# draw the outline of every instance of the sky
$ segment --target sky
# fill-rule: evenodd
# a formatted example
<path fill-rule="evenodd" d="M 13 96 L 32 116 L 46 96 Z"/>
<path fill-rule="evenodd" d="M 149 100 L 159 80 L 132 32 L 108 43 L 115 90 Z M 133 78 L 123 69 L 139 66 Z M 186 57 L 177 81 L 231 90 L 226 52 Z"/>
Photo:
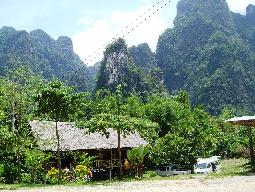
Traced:
<path fill-rule="evenodd" d="M 170 2 L 167 0 L 82 0 L 0 0 L 0 27 L 5 26 L 11 26 L 18 30 L 26 30 L 29 32 L 36 29 L 42 29 L 55 39 L 61 36 L 68 36 L 72 38 L 73 42 L 74 50 L 87 65 L 92 65 L 101 58 L 105 46 L 115 38 L 124 35 L 128 46 L 137 45 L 146 41 L 154 52 L 157 42 L 159 36 L 165 29 L 173 26 L 173 20 L 176 15 L 176 7 L 178 0 L 173 0 Z M 231 11 L 245 14 L 246 7 L 250 4 L 255 4 L 255 0 L 227 0 Z M 169 3 L 157 12 L 157 9 L 166 3 Z"/>

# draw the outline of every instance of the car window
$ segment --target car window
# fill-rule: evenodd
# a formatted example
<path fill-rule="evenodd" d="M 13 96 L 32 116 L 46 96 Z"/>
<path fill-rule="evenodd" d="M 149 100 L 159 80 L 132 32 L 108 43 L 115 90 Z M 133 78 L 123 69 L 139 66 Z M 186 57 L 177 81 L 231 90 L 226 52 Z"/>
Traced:
<path fill-rule="evenodd" d="M 166 171 L 166 167 L 160 167 L 160 171 Z"/>
<path fill-rule="evenodd" d="M 175 164 L 173 167 L 172 165 L 172 170 L 177 170 L 177 166 Z"/>

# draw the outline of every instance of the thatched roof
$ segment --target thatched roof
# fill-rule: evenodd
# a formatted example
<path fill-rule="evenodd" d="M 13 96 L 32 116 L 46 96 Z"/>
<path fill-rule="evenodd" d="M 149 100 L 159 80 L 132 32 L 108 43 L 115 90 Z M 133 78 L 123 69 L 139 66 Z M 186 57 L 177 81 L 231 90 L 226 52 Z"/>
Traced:
<path fill-rule="evenodd" d="M 255 127 L 255 116 L 243 116 L 241 117 L 235 117 L 227 120 L 224 122 L 229 122 L 233 124 L 243 125 Z"/>
<path fill-rule="evenodd" d="M 87 150 L 90 149 L 106 149 L 117 148 L 117 131 L 110 128 L 106 131 L 110 133 L 108 138 L 103 134 L 98 132 L 92 133 L 87 133 L 85 129 L 80 129 L 74 126 L 74 123 L 62 122 L 58 122 L 58 129 L 60 137 L 60 145 L 61 151 Z M 47 121 L 31 121 L 29 123 L 32 130 L 33 135 L 38 139 L 39 146 L 42 150 L 47 151 L 57 151 L 57 143 L 55 127 L 55 123 Z M 140 145 L 145 145 L 148 143 L 137 133 L 131 133 L 125 137 L 121 136 L 121 148 L 130 148 L 137 147 Z"/>

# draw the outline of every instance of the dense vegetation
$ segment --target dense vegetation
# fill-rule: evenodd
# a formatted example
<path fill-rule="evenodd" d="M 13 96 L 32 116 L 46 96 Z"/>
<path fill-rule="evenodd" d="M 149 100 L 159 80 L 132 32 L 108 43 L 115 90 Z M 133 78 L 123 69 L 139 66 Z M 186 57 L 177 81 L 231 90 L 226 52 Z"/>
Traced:
<path fill-rule="evenodd" d="M 128 51 L 135 64 L 146 71 L 147 71 L 152 68 L 157 66 L 156 59 L 155 60 L 155 55 L 152 51 L 147 43 L 142 43 L 137 46 L 133 46 L 128 49 Z"/>
<path fill-rule="evenodd" d="M 58 181 L 57 176 L 60 172 L 56 168 L 52 167 L 49 172 L 45 172 L 45 166 L 49 164 L 52 160 L 56 160 L 59 154 L 53 153 L 46 153 L 42 151 L 38 147 L 36 139 L 31 135 L 31 131 L 28 125 L 29 121 L 34 119 L 75 121 L 93 131 L 100 131 L 104 133 L 105 128 L 110 126 L 121 132 L 126 134 L 136 130 L 149 142 L 149 151 L 147 159 L 144 163 L 148 166 L 152 168 L 157 165 L 167 164 L 175 162 L 185 164 L 192 167 L 198 157 L 205 157 L 211 155 L 221 155 L 225 157 L 235 157 L 246 156 L 248 142 L 246 136 L 246 129 L 241 127 L 234 127 L 224 123 L 224 119 L 228 118 L 234 115 L 233 110 L 227 109 L 218 117 L 211 117 L 201 106 L 192 107 L 190 103 L 186 92 L 182 92 L 175 96 L 151 94 L 145 101 L 142 96 L 131 94 L 124 95 L 120 88 L 117 93 L 110 93 L 110 91 L 98 90 L 94 97 L 90 97 L 88 93 L 74 93 L 71 87 L 66 87 L 58 80 L 47 83 L 42 78 L 23 68 L 19 68 L 7 78 L 0 78 L 0 117 L 1 121 L 0 126 L 0 178 L 1 182 L 8 183 L 18 182 L 55 183 Z M 61 158 L 65 155 L 69 155 L 77 165 L 75 169 L 75 181 L 82 181 L 91 162 L 96 157 L 89 157 L 85 154 L 70 153 L 66 154 L 61 153 Z M 66 178 L 64 174 L 63 179 L 67 182 Z M 137 162 L 143 162 L 139 158 Z M 63 101 L 60 106 L 59 101 Z"/>

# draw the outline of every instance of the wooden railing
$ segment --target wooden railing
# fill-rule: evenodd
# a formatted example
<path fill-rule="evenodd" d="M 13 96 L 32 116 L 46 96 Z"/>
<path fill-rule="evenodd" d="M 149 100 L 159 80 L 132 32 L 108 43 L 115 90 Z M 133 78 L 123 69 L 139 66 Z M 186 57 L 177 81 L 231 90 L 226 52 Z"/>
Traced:
<path fill-rule="evenodd" d="M 113 159 L 111 164 L 111 160 L 97 160 L 93 161 L 95 162 L 95 167 L 102 168 L 102 167 L 105 168 L 110 168 L 111 166 L 114 167 L 119 167 L 119 163 L 118 159 Z"/>

